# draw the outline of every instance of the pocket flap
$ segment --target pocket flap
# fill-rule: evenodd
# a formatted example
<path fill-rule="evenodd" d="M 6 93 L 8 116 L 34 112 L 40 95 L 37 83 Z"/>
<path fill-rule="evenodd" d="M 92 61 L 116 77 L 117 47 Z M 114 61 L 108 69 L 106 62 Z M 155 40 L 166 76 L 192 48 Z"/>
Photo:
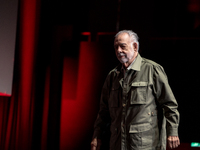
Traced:
<path fill-rule="evenodd" d="M 133 82 L 132 85 L 133 86 L 135 87 L 146 86 L 148 85 L 148 82 Z"/>
<path fill-rule="evenodd" d="M 142 99 L 131 99 L 130 102 L 130 104 L 146 104 L 146 101 Z"/>
<path fill-rule="evenodd" d="M 130 125 L 130 128 L 129 133 L 137 133 L 147 131 L 151 129 L 151 127 L 150 123 L 146 123 L 142 124 Z"/>

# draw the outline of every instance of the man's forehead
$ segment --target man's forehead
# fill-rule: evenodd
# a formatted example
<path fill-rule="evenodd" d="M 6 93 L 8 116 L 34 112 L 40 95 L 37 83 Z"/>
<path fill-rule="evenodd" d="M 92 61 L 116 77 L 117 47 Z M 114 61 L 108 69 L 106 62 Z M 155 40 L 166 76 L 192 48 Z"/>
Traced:
<path fill-rule="evenodd" d="M 119 42 L 114 42 L 114 45 L 118 45 L 125 46 L 127 45 L 127 43 Z"/>

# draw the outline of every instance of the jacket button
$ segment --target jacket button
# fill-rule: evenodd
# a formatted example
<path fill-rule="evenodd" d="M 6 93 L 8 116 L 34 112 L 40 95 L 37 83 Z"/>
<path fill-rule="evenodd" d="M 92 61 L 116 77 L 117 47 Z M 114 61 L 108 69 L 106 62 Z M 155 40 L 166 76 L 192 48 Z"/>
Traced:
<path fill-rule="evenodd" d="M 124 107 L 127 105 L 125 104 L 121 105 Z"/>

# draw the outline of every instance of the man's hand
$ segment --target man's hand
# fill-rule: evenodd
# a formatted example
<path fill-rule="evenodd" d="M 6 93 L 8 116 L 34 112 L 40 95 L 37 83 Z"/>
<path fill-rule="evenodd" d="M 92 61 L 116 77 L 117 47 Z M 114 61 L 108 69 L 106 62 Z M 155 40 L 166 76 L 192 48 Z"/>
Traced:
<path fill-rule="evenodd" d="M 94 138 L 91 143 L 91 150 L 100 150 L 101 142 L 101 140 L 96 138 Z"/>
<path fill-rule="evenodd" d="M 168 144 L 169 148 L 174 149 L 172 148 L 176 148 L 180 145 L 180 141 L 178 136 L 169 136 L 167 139 Z"/>

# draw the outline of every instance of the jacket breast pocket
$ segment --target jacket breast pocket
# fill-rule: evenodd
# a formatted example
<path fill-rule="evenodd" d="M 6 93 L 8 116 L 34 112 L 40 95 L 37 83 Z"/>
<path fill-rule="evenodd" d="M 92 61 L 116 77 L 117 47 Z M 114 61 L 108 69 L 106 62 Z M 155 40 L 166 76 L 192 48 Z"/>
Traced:
<path fill-rule="evenodd" d="M 112 86 L 111 90 L 110 91 L 109 102 L 109 106 L 112 108 L 119 107 L 119 96 L 120 86 Z"/>
<path fill-rule="evenodd" d="M 134 82 L 133 84 L 132 82 L 131 89 L 131 95 L 130 104 L 145 104 L 146 102 L 147 93 L 147 89 L 148 83 L 146 82 Z"/>
<path fill-rule="evenodd" d="M 138 148 L 147 148 L 152 146 L 152 128 L 150 124 L 151 123 L 144 123 L 142 124 L 130 125 L 129 136 L 130 147 L 133 149 Z"/>

